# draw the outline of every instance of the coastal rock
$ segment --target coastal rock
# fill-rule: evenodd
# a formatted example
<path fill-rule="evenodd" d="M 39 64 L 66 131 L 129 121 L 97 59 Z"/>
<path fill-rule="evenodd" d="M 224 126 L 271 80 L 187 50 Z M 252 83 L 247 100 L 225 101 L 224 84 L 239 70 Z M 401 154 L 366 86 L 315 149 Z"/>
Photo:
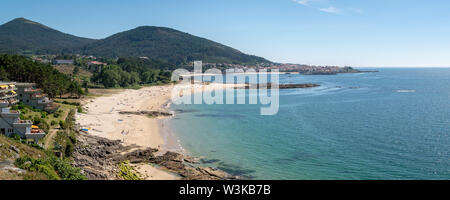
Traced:
<path fill-rule="evenodd" d="M 184 162 L 186 162 L 192 164 L 199 164 L 200 162 L 198 158 L 196 158 L 189 156 L 185 155 L 187 156 L 184 156 Z"/>
<path fill-rule="evenodd" d="M 120 111 L 119 114 L 126 115 L 145 115 L 152 118 L 161 117 L 168 117 L 173 116 L 173 114 L 168 112 L 154 111 L 138 111 L 134 112 L 130 111 Z"/>
<path fill-rule="evenodd" d="M 10 160 L 3 160 L 5 161 L 0 161 L 0 171 L 10 172 L 12 173 L 21 174 L 25 174 L 27 171 L 16 167 L 14 164 L 14 161 Z"/>
<path fill-rule="evenodd" d="M 218 177 L 216 178 L 221 179 L 222 177 L 226 177 L 229 175 L 224 172 L 220 170 L 214 169 L 210 167 L 199 167 L 197 168 L 201 173 L 206 174 L 207 174 L 213 177 Z"/>
<path fill-rule="evenodd" d="M 318 87 L 321 85 L 309 83 L 303 84 L 282 84 L 278 85 L 270 83 L 266 83 L 268 84 L 249 84 L 245 86 L 245 89 L 271 89 L 273 88 L 286 89 L 305 88 L 309 88 Z"/>
<path fill-rule="evenodd" d="M 11 145 L 10 148 L 12 150 L 17 153 L 20 153 L 20 150 L 15 146 Z"/>
<path fill-rule="evenodd" d="M 109 140 L 104 138 L 81 134 L 78 137 L 78 141 L 74 149 L 73 157 L 74 163 L 73 165 L 82 169 L 83 173 L 91 180 L 115 180 L 120 179 L 118 176 L 119 169 L 118 168 L 119 163 L 126 161 L 134 164 L 145 163 L 150 163 L 158 165 L 163 169 L 178 174 L 182 179 L 191 180 L 215 180 L 232 179 L 232 177 L 222 171 L 210 168 L 200 167 L 195 168 L 188 165 L 198 163 L 195 159 L 189 156 L 173 152 L 167 152 L 160 156 L 154 156 L 159 150 L 150 148 L 144 149 L 131 150 L 136 148 L 136 146 L 124 146 L 120 140 Z"/>

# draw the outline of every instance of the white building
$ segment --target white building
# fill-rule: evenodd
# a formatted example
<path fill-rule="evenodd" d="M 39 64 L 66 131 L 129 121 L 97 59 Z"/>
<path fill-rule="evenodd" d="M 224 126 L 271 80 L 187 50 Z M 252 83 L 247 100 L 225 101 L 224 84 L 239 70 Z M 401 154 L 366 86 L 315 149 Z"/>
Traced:
<path fill-rule="evenodd" d="M 29 120 L 20 120 L 20 111 L 12 110 L 10 108 L 11 105 L 18 103 L 17 95 L 15 91 L 16 87 L 14 83 L 8 83 L 0 82 L 0 134 L 4 135 L 9 136 L 16 134 L 20 136 L 25 139 L 33 139 L 36 144 L 39 140 L 45 136 L 45 133 L 37 127 L 33 126 L 33 123 Z"/>

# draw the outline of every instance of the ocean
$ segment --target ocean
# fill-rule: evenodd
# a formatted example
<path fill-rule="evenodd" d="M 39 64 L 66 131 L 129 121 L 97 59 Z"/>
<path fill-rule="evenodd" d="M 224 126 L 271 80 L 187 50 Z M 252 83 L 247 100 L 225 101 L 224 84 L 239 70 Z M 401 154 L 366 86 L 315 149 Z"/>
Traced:
<path fill-rule="evenodd" d="M 314 88 L 279 90 L 280 106 L 278 114 L 273 116 L 260 116 L 261 105 L 172 105 L 171 109 L 177 114 L 169 123 L 174 134 L 181 141 L 181 145 L 190 155 L 203 158 L 201 164 L 221 169 L 231 174 L 250 179 L 314 180 L 319 179 L 341 180 L 394 179 L 450 179 L 450 68 L 380 68 L 378 73 L 341 74 L 335 75 L 304 75 L 292 74 L 280 75 L 280 83 L 316 83 L 322 86 Z"/>

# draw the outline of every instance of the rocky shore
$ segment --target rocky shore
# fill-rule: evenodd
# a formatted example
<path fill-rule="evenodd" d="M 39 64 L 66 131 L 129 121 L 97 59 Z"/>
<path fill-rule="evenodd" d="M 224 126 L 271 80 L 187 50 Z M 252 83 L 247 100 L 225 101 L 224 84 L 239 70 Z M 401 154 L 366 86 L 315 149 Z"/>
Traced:
<path fill-rule="evenodd" d="M 134 112 L 130 111 L 120 111 L 119 114 L 124 115 L 144 115 L 152 118 L 163 117 L 169 117 L 173 116 L 173 114 L 168 112 L 152 111 L 138 111 Z"/>
<path fill-rule="evenodd" d="M 218 180 L 235 179 L 238 177 L 233 177 L 222 171 L 208 167 L 203 167 L 195 166 L 196 160 L 188 156 L 172 152 L 167 152 L 158 156 L 158 150 L 151 148 L 141 149 L 136 146 L 126 146 L 119 140 L 111 140 L 95 136 L 79 134 L 77 138 L 78 140 L 73 153 L 74 166 L 81 168 L 84 174 L 91 180 L 116 180 L 121 179 L 118 175 L 120 170 L 118 166 L 121 162 L 128 161 L 132 164 L 138 164 L 142 163 L 156 165 L 168 172 L 176 174 L 183 180 Z"/>
<path fill-rule="evenodd" d="M 276 87 L 280 89 L 288 89 L 303 88 L 307 88 L 318 87 L 321 85 L 309 83 L 303 84 L 282 84 L 278 85 L 270 83 L 266 83 L 268 84 L 250 84 L 245 86 L 245 89 L 265 89 L 269 89 L 276 88 Z"/>

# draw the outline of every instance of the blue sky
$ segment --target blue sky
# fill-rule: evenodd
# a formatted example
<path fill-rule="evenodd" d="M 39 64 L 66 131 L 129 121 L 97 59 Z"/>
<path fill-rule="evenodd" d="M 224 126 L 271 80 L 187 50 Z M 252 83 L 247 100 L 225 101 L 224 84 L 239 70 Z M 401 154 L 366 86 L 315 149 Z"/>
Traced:
<path fill-rule="evenodd" d="M 284 62 L 323 65 L 379 66 L 450 66 L 450 1 L 446 0 L 274 0 L 131 0 L 127 1 L 107 0 L 89 1 L 85 0 L 71 1 L 43 0 L 38 1 L 20 0 L 3 0 L 0 9 L 0 24 L 18 17 L 24 17 L 41 23 L 64 32 L 84 37 L 101 38 L 142 25 L 164 26 L 173 28 L 225 44 L 247 53 L 261 56 L 276 62 Z"/>

